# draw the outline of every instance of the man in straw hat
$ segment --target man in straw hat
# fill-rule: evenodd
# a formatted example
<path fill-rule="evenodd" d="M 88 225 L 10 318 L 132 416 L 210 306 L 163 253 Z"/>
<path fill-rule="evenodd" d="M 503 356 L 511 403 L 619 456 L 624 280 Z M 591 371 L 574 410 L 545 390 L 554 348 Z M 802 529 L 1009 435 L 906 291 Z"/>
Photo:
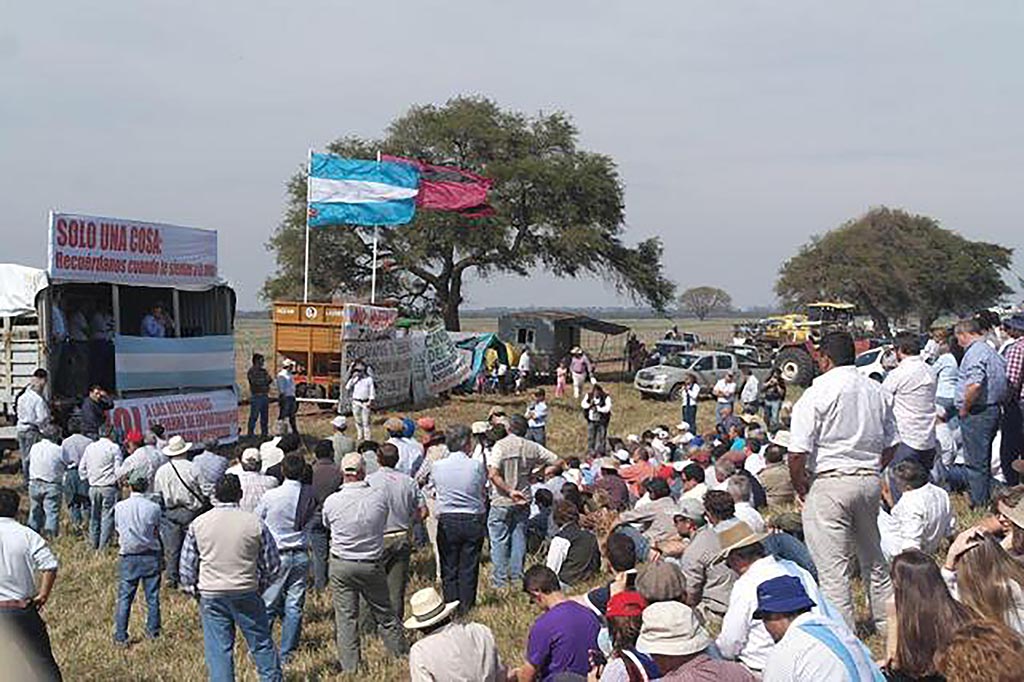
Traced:
<path fill-rule="evenodd" d="M 665 601 L 649 605 L 643 612 L 641 629 L 636 645 L 637 650 L 652 657 L 662 674 L 661 680 L 681 682 L 696 682 L 700 680 L 715 680 L 719 682 L 754 682 L 754 676 L 738 663 L 713 659 L 707 652 L 713 641 L 692 610 L 686 605 L 676 601 Z"/>
<path fill-rule="evenodd" d="M 840 623 L 814 613 L 815 603 L 808 595 L 803 582 L 795 576 L 779 576 L 760 583 L 756 592 L 757 606 L 751 617 L 762 622 L 762 626 L 769 634 L 774 644 L 767 657 L 762 677 L 763 682 L 818 682 L 826 680 L 846 680 L 850 682 L 881 682 L 885 679 L 873 661 L 871 653 L 864 644 Z"/>
<path fill-rule="evenodd" d="M 579 346 L 574 346 L 570 351 L 571 359 L 570 357 L 569 368 L 572 379 L 574 395 L 575 400 L 580 399 L 583 386 L 587 379 L 593 372 L 592 364 L 589 358 Z"/>
<path fill-rule="evenodd" d="M 452 621 L 459 606 L 459 601 L 446 603 L 432 586 L 415 592 L 410 599 L 409 610 L 412 616 L 404 622 L 405 629 L 421 631 L 424 636 L 411 647 L 409 654 L 410 678 L 412 682 L 431 682 L 441 679 L 452 682 L 506 682 L 506 672 L 500 661 L 494 635 L 487 626 L 477 623 L 465 623 Z"/>
<path fill-rule="evenodd" d="M 851 629 L 855 624 L 851 581 L 852 567 L 859 562 L 861 577 L 867 581 L 875 628 L 884 633 L 886 622 L 885 605 L 893 589 L 882 552 L 877 522 L 881 490 L 879 472 L 892 455 L 898 438 L 890 404 L 878 383 L 860 374 L 854 365 L 855 351 L 852 337 L 847 333 L 829 333 L 821 341 L 819 363 L 822 373 L 804 393 L 793 408 L 789 452 L 789 467 L 795 492 L 804 501 L 803 516 L 807 545 L 818 571 L 823 591 Z"/>
<path fill-rule="evenodd" d="M 296 383 L 292 371 L 297 364 L 289 358 L 283 358 L 281 368 L 275 379 L 278 392 L 279 407 L 278 422 L 279 433 L 284 433 L 280 429 L 286 420 L 292 433 L 298 433 L 296 418 L 298 405 L 296 394 Z"/>
<path fill-rule="evenodd" d="M 718 532 L 719 542 L 722 548 L 715 561 L 723 561 L 739 576 L 733 587 L 717 644 L 722 656 L 727 659 L 737 659 L 753 672 L 763 671 L 767 656 L 774 642 L 762 623 L 752 616 L 757 604 L 757 588 L 763 582 L 782 575 L 797 576 L 808 593 L 816 596 L 815 613 L 839 618 L 838 614 L 827 612 L 828 608 L 811 574 L 793 562 L 775 557 L 768 553 L 762 542 L 769 534 L 755 532 L 745 523 L 739 522 Z"/>
<path fill-rule="evenodd" d="M 326 499 L 323 505 L 323 523 L 329 528 L 331 537 L 331 553 L 329 573 L 335 612 L 337 653 L 342 670 L 351 674 L 359 669 L 361 661 L 359 622 L 360 598 L 364 599 L 373 616 L 386 648 L 394 656 L 402 655 L 406 649 L 405 640 L 390 599 L 386 572 L 380 562 L 384 549 L 384 534 L 389 512 L 388 501 L 384 491 L 370 486 L 365 480 L 365 467 L 362 455 L 353 451 L 343 457 L 341 466 L 344 478 L 342 487 Z"/>
<path fill-rule="evenodd" d="M 170 460 L 158 469 L 154 479 L 154 492 L 162 497 L 163 511 L 160 528 L 160 534 L 164 555 L 167 586 L 173 589 L 179 585 L 179 558 L 186 530 L 203 507 L 204 501 L 200 496 L 198 484 L 193 466 L 186 456 L 192 447 L 192 443 L 187 441 L 179 435 L 171 436 L 167 446 L 161 451 Z"/>

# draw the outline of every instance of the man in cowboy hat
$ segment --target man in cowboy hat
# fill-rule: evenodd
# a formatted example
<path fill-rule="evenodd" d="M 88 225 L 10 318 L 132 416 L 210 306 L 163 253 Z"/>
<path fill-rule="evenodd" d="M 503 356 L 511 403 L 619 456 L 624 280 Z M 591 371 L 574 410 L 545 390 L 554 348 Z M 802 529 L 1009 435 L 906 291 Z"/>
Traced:
<path fill-rule="evenodd" d="M 506 672 L 500 661 L 494 635 L 487 626 L 477 623 L 454 622 L 452 618 L 459 605 L 458 601 L 446 603 L 432 586 L 415 592 L 410 599 L 409 609 L 412 616 L 404 622 L 405 629 L 421 631 L 424 636 L 411 647 L 409 654 L 410 678 L 412 682 L 431 682 L 442 679 L 454 682 L 506 682 Z"/>
<path fill-rule="evenodd" d="M 570 373 L 572 378 L 574 397 L 577 401 L 580 399 L 582 388 L 588 377 L 592 375 L 593 371 L 592 363 L 588 357 L 579 346 L 574 346 L 570 351 L 571 356 L 569 366 Z"/>
<path fill-rule="evenodd" d="M 754 682 L 755 678 L 741 665 L 733 662 L 717 660 L 708 655 L 707 651 L 713 642 L 693 611 L 687 606 L 677 601 L 664 601 L 649 605 L 643 612 L 641 629 L 636 644 L 637 650 L 652 657 L 666 680 L 715 680 L 719 682 Z"/>
<path fill-rule="evenodd" d="M 278 392 L 279 407 L 278 422 L 287 421 L 291 429 L 291 433 L 298 433 L 296 421 L 297 409 L 296 385 L 292 371 L 297 364 L 289 358 L 283 358 L 281 368 L 275 379 Z"/>
<path fill-rule="evenodd" d="M 201 496 L 192 463 L 186 457 L 193 444 L 179 435 L 171 437 L 162 453 L 170 459 L 158 469 L 154 479 L 153 491 L 162 497 L 163 511 L 160 527 L 160 535 L 163 548 L 167 584 L 172 590 L 179 585 L 179 563 L 181 548 L 187 528 L 204 506 L 205 501 Z"/>
<path fill-rule="evenodd" d="M 779 576 L 761 583 L 757 589 L 757 605 L 752 617 L 761 622 L 775 644 L 767 656 L 762 679 L 766 682 L 818 682 L 824 680 L 847 680 L 851 682 L 879 682 L 884 679 L 866 646 L 839 622 L 814 614 L 815 603 L 808 595 L 801 580 L 794 576 Z"/>
<path fill-rule="evenodd" d="M 769 534 L 755 532 L 745 523 L 739 522 L 718 532 L 719 543 L 722 548 L 716 558 L 718 562 L 724 561 L 738 576 L 731 593 L 728 606 L 716 644 L 725 659 L 737 659 L 749 669 L 756 672 L 762 671 L 768 654 L 774 642 L 762 623 L 750 616 L 756 610 L 758 586 L 763 582 L 782 575 L 798 576 L 808 593 L 816 596 L 815 613 L 835 616 L 828 609 L 827 604 L 811 574 L 793 562 L 770 555 L 762 543 Z"/>

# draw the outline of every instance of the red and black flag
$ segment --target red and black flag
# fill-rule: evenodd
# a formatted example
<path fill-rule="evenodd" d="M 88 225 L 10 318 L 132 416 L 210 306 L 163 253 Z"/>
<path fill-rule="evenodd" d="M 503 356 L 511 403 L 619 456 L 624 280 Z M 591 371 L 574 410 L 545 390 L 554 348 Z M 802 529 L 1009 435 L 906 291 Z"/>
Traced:
<path fill-rule="evenodd" d="M 466 217 L 483 217 L 492 215 L 496 212 L 487 202 L 487 194 L 494 180 L 469 171 L 450 166 L 438 166 L 400 157 L 382 156 L 383 160 L 406 163 L 416 167 L 420 173 L 419 191 L 416 197 L 416 207 L 427 210 L 454 211 Z"/>

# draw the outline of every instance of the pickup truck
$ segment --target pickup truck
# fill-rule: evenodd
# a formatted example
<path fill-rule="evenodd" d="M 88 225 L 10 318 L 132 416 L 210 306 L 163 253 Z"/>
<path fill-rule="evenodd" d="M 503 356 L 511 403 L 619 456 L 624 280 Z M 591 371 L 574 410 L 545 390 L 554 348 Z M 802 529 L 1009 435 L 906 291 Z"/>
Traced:
<path fill-rule="evenodd" d="M 635 374 L 634 385 L 640 392 L 642 397 L 654 397 L 678 401 L 682 399 L 683 381 L 687 374 L 694 374 L 703 394 L 709 394 L 715 383 L 729 372 L 733 373 L 738 382 L 742 380 L 740 372 L 743 367 L 750 367 L 753 374 L 763 382 L 770 372 L 770 367 L 750 363 L 730 352 L 701 350 L 694 350 L 670 355 L 663 359 L 660 364 L 642 369 Z"/>

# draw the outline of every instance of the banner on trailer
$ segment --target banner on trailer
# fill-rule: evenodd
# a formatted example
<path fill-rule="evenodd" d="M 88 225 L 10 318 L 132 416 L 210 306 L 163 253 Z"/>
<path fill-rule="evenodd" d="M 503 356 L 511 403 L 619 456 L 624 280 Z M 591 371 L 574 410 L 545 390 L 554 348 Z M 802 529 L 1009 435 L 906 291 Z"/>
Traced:
<path fill-rule="evenodd" d="M 465 357 L 454 344 L 442 325 L 428 330 L 424 338 L 428 391 L 433 395 L 449 390 L 461 384 L 469 377 L 470 367 Z"/>
<path fill-rule="evenodd" d="M 411 353 L 410 338 L 404 337 L 396 339 L 384 339 L 365 341 L 344 341 L 342 349 L 342 366 L 346 369 L 342 379 L 347 380 L 349 367 L 357 360 L 362 360 L 367 366 L 374 380 L 376 398 L 374 402 L 374 407 L 389 407 L 407 403 L 410 396 L 411 368 Z M 341 398 L 341 411 L 347 411 L 350 407 L 351 401 L 349 392 L 343 391 Z"/>
<path fill-rule="evenodd" d="M 342 337 L 343 341 L 357 341 L 394 338 L 397 315 L 397 310 L 393 308 L 378 306 L 355 304 L 344 304 L 343 332 Z"/>
<path fill-rule="evenodd" d="M 202 443 L 206 438 L 217 437 L 222 444 L 237 441 L 239 433 L 237 397 L 233 390 L 220 390 L 207 392 L 156 396 L 115 400 L 115 406 L 110 415 L 114 427 L 126 431 L 137 430 L 143 433 L 154 423 L 160 423 L 169 435 L 180 435 L 192 443 Z"/>
<path fill-rule="evenodd" d="M 76 214 L 51 213 L 48 246 L 48 273 L 52 279 L 60 281 L 99 282 L 132 285 L 204 289 L 213 285 L 218 279 L 217 235 L 215 231 L 163 224 Z"/>

